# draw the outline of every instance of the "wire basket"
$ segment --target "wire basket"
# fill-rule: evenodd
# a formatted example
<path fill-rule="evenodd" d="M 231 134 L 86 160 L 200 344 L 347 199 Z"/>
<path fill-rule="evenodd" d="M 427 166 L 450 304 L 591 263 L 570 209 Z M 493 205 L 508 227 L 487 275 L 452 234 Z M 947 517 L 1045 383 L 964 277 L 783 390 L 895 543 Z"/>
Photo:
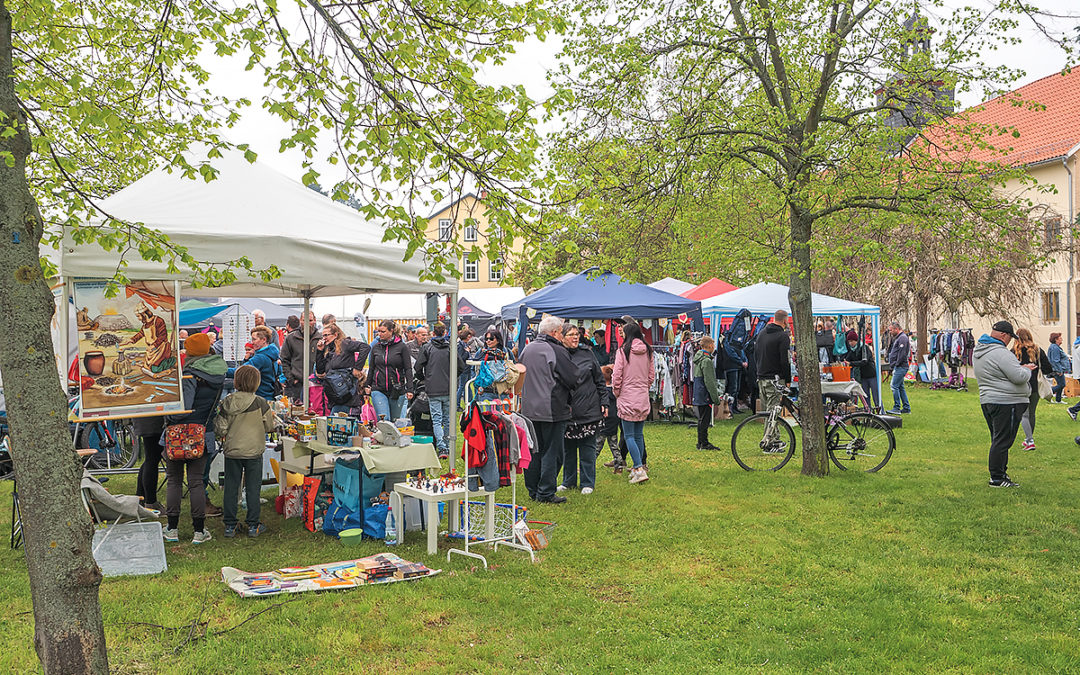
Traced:
<path fill-rule="evenodd" d="M 494 539 L 505 539 L 513 537 L 513 526 L 515 522 L 525 519 L 527 515 L 527 508 L 523 506 L 516 506 L 516 514 L 512 514 L 510 504 L 496 503 L 494 517 Z M 486 537 L 486 503 L 481 501 L 469 501 L 469 541 L 484 541 Z M 459 508 L 459 521 L 464 528 L 465 520 L 464 503 L 460 503 Z M 464 530 L 456 532 L 448 532 L 446 537 L 460 539 L 464 538 Z"/>

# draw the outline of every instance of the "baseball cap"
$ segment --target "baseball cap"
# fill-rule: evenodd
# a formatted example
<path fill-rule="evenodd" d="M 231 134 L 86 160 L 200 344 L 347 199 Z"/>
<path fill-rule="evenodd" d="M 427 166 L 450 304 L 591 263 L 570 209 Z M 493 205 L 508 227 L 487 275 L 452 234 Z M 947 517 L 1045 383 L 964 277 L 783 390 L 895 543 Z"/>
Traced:
<path fill-rule="evenodd" d="M 1003 333 L 1015 338 L 1016 336 L 1013 327 L 1011 323 L 1003 320 L 1004 321 L 999 321 L 993 324 L 992 330 Z"/>

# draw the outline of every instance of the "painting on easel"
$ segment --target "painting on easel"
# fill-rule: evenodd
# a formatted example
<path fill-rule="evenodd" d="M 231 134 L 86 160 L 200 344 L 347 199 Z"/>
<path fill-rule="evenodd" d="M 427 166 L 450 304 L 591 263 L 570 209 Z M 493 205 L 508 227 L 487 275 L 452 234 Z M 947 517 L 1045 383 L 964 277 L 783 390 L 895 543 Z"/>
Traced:
<path fill-rule="evenodd" d="M 109 298 L 106 294 L 107 281 L 73 281 L 73 296 L 76 312 L 79 353 L 81 406 L 81 417 L 123 417 L 173 413 L 183 409 L 177 328 L 178 285 L 171 281 L 141 281 L 118 286 L 118 292 Z"/>

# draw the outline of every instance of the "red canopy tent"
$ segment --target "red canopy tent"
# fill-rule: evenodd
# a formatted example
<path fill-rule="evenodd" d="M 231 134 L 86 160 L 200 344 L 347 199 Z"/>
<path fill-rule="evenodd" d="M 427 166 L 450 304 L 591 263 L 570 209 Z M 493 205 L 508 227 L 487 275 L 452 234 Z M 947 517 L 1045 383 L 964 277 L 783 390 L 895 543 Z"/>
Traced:
<path fill-rule="evenodd" d="M 702 301 L 713 297 L 739 288 L 714 277 L 690 290 L 680 294 L 685 298 Z"/>

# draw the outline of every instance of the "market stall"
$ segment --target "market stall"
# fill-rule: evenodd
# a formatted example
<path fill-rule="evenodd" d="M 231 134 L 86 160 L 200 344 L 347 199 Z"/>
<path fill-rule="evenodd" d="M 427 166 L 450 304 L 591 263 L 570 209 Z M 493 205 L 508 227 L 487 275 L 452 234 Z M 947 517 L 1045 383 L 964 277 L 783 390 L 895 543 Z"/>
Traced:
<path fill-rule="evenodd" d="M 666 277 L 648 285 L 649 287 L 678 295 L 683 295 L 697 287 L 694 284 L 670 277 Z"/>
<path fill-rule="evenodd" d="M 719 338 L 721 319 L 734 317 L 744 308 L 754 315 L 770 315 L 781 308 L 791 313 L 788 297 L 789 290 L 787 286 L 765 282 L 724 293 L 716 297 L 702 301 L 702 314 L 710 320 L 713 338 Z M 865 317 L 870 320 L 875 357 L 879 356 L 877 346 L 881 344 L 880 335 L 880 307 L 841 299 L 812 292 L 812 316 L 847 317 Z M 879 401 L 881 399 L 881 374 L 879 363 L 877 381 Z"/>

